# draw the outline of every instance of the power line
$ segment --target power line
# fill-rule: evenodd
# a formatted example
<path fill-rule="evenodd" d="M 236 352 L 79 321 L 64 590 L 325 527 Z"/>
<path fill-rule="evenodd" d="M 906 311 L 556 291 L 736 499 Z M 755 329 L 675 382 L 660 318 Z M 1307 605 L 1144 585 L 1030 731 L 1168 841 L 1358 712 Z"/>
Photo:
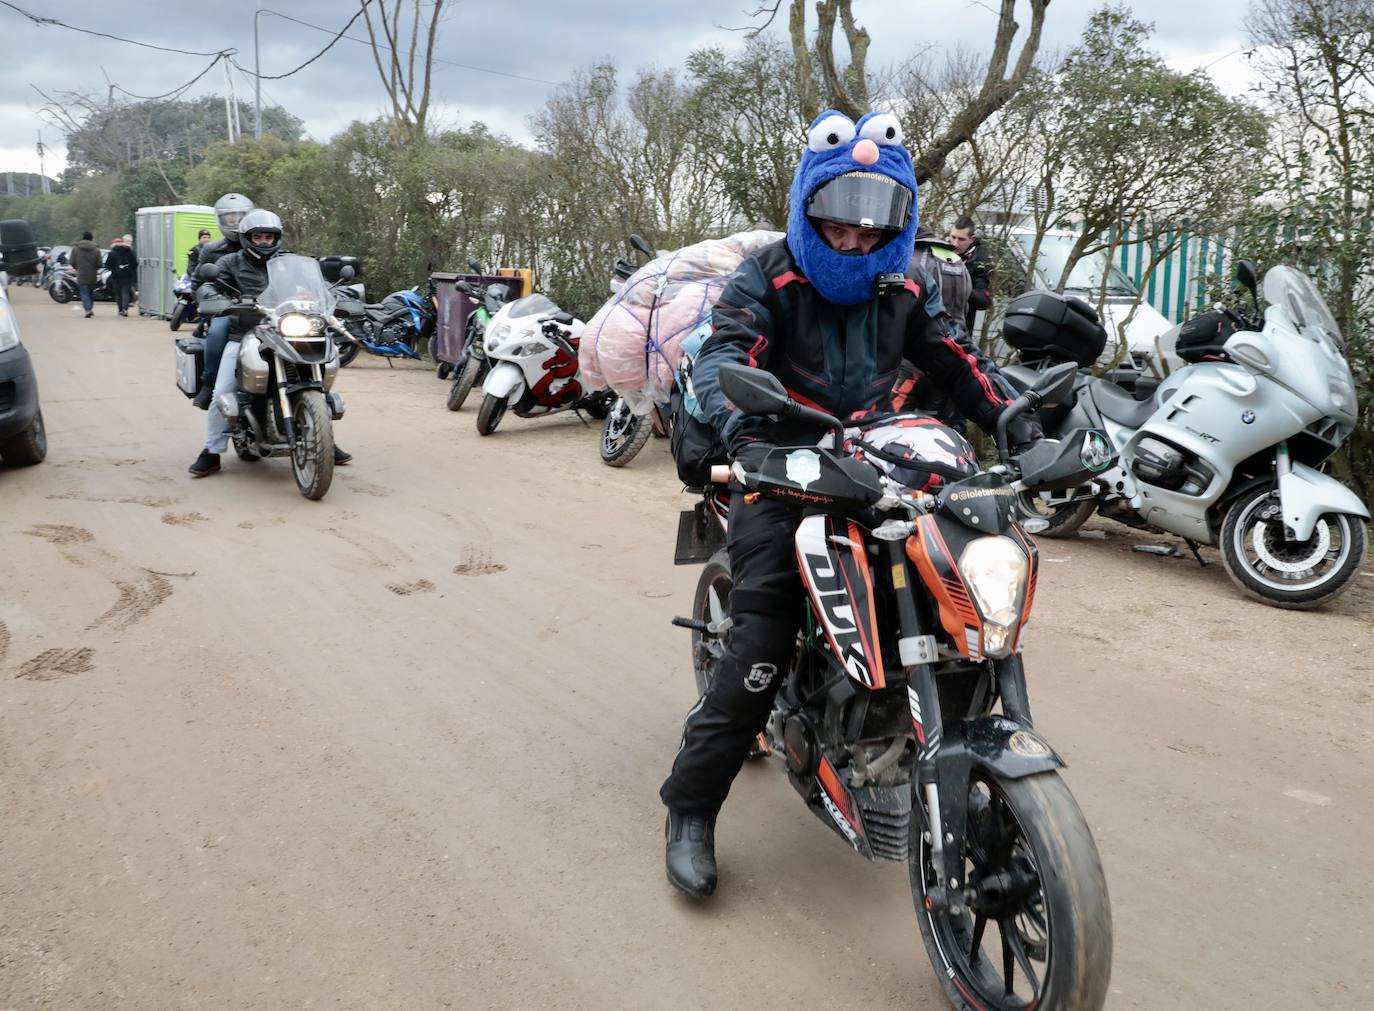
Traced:
<path fill-rule="evenodd" d="M 344 34 L 365 11 L 371 0 L 363 0 L 358 10 L 321 51 L 292 70 L 280 75 L 259 75 L 244 68 L 231 59 L 235 66 L 242 72 L 260 80 L 279 80 L 293 75 L 311 64 L 323 56 L 342 38 L 346 37 Z M 328 29 L 318 29 L 322 31 L 328 31 Z"/>
<path fill-rule="evenodd" d="M 558 86 L 561 82 L 547 80 L 476 66 L 435 57 L 432 62 L 472 71 L 553 86 Z M 315 30 L 332 33 L 334 31 L 279 12 L 263 9 L 262 14 L 272 15 Z M 341 32 L 338 36 L 364 45 L 373 46 L 372 41 L 346 35 Z M 377 49 L 390 50 L 392 47 L 377 45 Z M 264 75 L 263 80 L 270 79 Z M 345 26 L 345 31 L 350 26 Z"/>
<path fill-rule="evenodd" d="M 157 101 L 179 96 L 195 84 L 219 63 L 222 58 L 228 59 L 227 51 L 216 55 L 214 59 L 204 69 L 188 82 L 169 92 L 158 96 L 145 96 L 133 93 L 117 84 L 111 82 L 110 87 L 135 99 L 143 101 Z"/>
<path fill-rule="evenodd" d="M 25 17 L 38 26 L 51 26 L 64 28 L 81 33 L 134 45 L 149 49 L 165 52 L 201 56 L 219 56 L 220 52 L 208 51 L 192 51 L 161 46 L 68 24 L 57 19 L 34 14 L 19 7 L 7 0 L 0 0 L 0 6 L 6 7 Z"/>

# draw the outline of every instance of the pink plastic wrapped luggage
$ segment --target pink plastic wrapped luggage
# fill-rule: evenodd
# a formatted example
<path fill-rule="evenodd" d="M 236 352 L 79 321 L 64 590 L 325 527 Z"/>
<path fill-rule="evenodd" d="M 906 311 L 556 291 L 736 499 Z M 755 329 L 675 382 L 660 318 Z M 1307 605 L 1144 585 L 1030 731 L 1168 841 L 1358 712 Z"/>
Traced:
<path fill-rule="evenodd" d="M 636 413 L 647 413 L 655 403 L 666 402 L 681 354 L 681 342 L 704 318 L 708 317 L 730 274 L 752 252 L 783 237 L 781 232 L 757 230 L 706 240 L 659 257 L 642 266 L 588 322 L 581 341 L 579 363 L 585 385 L 591 389 L 608 387 L 626 398 Z"/>

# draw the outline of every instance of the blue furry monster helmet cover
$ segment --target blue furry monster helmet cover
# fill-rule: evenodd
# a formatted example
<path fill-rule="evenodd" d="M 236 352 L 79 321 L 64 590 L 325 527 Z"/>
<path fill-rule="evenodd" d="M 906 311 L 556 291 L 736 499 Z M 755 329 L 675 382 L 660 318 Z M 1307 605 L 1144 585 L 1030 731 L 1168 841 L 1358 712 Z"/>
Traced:
<path fill-rule="evenodd" d="M 790 209 L 786 239 L 790 251 L 804 275 L 829 302 L 846 305 L 859 304 L 874 298 L 876 277 L 881 273 L 904 273 L 911 260 L 918 223 L 917 187 L 912 159 L 902 143 L 902 132 L 896 117 L 885 113 L 869 113 L 855 123 L 839 112 L 829 110 L 820 114 L 807 130 L 808 144 L 794 175 L 790 193 Z M 891 234 L 868 254 L 842 253 L 831 248 L 813 222 L 813 217 L 887 229 Z M 851 177 L 831 188 L 826 185 L 843 176 Z"/>

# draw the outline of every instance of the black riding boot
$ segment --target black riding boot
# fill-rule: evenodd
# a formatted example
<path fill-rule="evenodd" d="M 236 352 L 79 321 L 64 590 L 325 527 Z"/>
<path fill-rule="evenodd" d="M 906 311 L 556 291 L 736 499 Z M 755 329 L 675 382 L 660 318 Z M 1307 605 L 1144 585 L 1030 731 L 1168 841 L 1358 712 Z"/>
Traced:
<path fill-rule="evenodd" d="M 713 894 L 718 880 L 714 849 L 714 836 L 715 818 L 682 814 L 669 810 L 665 827 L 666 841 L 666 873 L 671 884 L 692 898 L 704 898 Z"/>

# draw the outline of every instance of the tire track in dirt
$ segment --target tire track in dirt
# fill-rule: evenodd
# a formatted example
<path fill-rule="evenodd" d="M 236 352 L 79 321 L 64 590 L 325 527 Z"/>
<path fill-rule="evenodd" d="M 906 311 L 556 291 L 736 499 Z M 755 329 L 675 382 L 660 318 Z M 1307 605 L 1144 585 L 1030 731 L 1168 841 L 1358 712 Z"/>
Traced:
<path fill-rule="evenodd" d="M 65 560 L 77 567 L 91 570 L 108 579 L 116 589 L 118 597 L 115 603 L 86 627 L 88 631 L 104 627 L 120 630 L 127 629 L 144 618 L 173 594 L 173 585 L 164 575 L 136 566 L 99 545 L 90 531 L 80 527 L 57 524 L 38 524 L 24 533 L 49 542 L 57 547 Z"/>
<path fill-rule="evenodd" d="M 487 548 L 480 546 L 469 546 L 464 553 L 464 560 L 453 568 L 453 573 L 462 576 L 479 576 L 493 574 L 505 571 L 505 565 L 495 561 Z"/>
<path fill-rule="evenodd" d="M 436 588 L 434 583 L 427 579 L 420 579 L 409 583 L 394 582 L 386 584 L 387 590 L 399 596 L 407 596 L 415 594 L 432 592 Z"/>
<path fill-rule="evenodd" d="M 48 649 L 21 665 L 15 678 L 39 681 L 51 681 L 94 670 L 92 659 L 95 651 L 89 647 L 64 649 L 60 648 Z"/>

